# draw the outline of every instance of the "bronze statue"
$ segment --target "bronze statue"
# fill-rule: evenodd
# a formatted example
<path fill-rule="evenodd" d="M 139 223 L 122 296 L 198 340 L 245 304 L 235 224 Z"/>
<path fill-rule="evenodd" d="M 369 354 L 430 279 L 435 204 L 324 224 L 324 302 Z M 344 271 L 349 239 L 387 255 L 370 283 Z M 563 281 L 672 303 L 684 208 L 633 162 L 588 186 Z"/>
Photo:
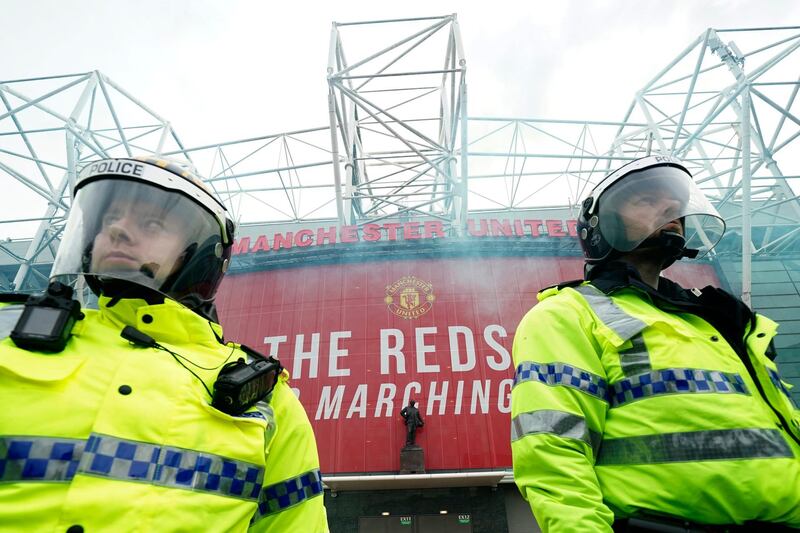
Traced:
<path fill-rule="evenodd" d="M 419 410 L 415 407 L 416 403 L 414 399 L 410 399 L 409 404 L 401 410 L 400 415 L 404 418 L 407 429 L 407 436 L 405 445 L 406 447 L 415 445 L 415 434 L 418 427 L 424 426 L 424 423 L 419 413 Z"/>

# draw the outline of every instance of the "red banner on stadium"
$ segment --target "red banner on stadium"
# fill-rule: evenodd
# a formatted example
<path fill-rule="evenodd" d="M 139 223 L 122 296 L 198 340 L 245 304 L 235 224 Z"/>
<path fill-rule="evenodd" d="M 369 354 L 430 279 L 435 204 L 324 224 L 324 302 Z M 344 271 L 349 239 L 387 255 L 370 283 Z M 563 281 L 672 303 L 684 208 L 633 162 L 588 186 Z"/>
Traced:
<path fill-rule="evenodd" d="M 514 373 L 511 350 L 515 329 L 522 316 L 536 303 L 536 293 L 544 287 L 583 276 L 581 257 L 488 257 L 352 263 L 276 270 L 228 276 L 216 300 L 226 336 L 279 358 L 292 375 L 292 382 L 316 432 L 323 473 L 398 472 L 399 452 L 405 440 L 405 427 L 399 413 L 410 397 L 417 400 L 426 425 L 417 433 L 417 441 L 425 450 L 426 470 L 492 469 L 510 467 L 510 395 Z M 689 288 L 719 283 L 710 264 L 677 264 L 667 274 Z"/>

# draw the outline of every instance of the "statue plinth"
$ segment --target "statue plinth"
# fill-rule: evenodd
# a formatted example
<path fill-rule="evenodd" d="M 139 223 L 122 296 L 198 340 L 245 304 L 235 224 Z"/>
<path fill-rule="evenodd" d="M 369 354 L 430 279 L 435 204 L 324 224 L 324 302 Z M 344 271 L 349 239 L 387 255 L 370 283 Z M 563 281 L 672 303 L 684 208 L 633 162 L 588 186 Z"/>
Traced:
<path fill-rule="evenodd" d="M 403 446 L 400 452 L 400 474 L 425 473 L 424 462 L 424 452 L 421 446 L 415 444 Z"/>

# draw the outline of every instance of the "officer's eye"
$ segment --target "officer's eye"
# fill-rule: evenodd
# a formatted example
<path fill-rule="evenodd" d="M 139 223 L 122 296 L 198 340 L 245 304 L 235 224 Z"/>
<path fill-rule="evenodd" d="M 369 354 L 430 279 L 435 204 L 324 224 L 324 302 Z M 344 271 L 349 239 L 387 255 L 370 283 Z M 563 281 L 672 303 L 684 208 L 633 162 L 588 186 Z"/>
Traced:
<path fill-rule="evenodd" d="M 102 218 L 101 224 L 104 228 L 109 226 L 115 223 L 120 220 L 121 216 L 118 212 L 107 212 Z"/>
<path fill-rule="evenodd" d="M 148 218 L 143 220 L 142 226 L 145 231 L 152 232 L 162 231 L 166 227 L 161 219 L 152 218 Z"/>
<path fill-rule="evenodd" d="M 657 196 L 649 195 L 641 196 L 635 198 L 634 203 L 640 206 L 645 206 L 650 207 L 656 205 L 661 200 Z"/>

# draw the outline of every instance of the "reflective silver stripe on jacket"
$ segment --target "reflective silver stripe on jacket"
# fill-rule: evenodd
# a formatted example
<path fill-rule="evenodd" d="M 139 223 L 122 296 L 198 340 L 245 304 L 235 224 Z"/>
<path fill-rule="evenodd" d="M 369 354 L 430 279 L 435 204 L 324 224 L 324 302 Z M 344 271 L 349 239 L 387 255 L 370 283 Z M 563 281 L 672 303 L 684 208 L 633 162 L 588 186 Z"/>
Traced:
<path fill-rule="evenodd" d="M 513 442 L 525 436 L 536 434 L 551 434 L 559 437 L 573 439 L 585 442 L 592 448 L 595 458 L 602 439 L 601 434 L 588 428 L 584 418 L 574 414 L 556 410 L 540 410 L 522 413 L 513 418 L 511 426 L 511 441 Z"/>
<path fill-rule="evenodd" d="M 85 474 L 119 480 L 150 483 L 155 485 L 214 493 L 246 500 L 257 500 L 262 488 L 264 468 L 257 465 L 204 452 L 132 441 L 93 433 L 87 441 L 70 439 L 24 436 L 0 437 L 0 481 L 71 481 L 76 474 Z"/>
<path fill-rule="evenodd" d="M 632 343 L 631 348 L 619 352 L 620 363 L 623 374 L 627 376 L 632 376 L 651 371 L 651 365 L 650 356 L 641 333 L 638 333 L 630 339 Z"/>
<path fill-rule="evenodd" d="M 611 298 L 592 285 L 583 285 L 575 288 L 585 299 L 594 313 L 602 322 L 619 336 L 624 341 L 631 340 L 632 346 L 626 350 L 621 350 L 619 354 L 621 368 L 624 375 L 630 376 L 651 370 L 650 356 L 641 333 L 647 325 L 639 319 L 628 314 L 615 304 Z"/>
<path fill-rule="evenodd" d="M 614 303 L 612 299 L 594 286 L 590 285 L 583 285 L 573 288 L 584 297 L 591 308 L 604 324 L 617 334 L 622 340 L 627 341 L 645 329 L 646 325 L 643 321 L 626 313 Z"/>
<path fill-rule="evenodd" d="M 601 466 L 614 465 L 648 464 L 701 461 L 793 457 L 792 451 L 778 429 L 770 429 L 754 428 L 750 429 L 716 430 L 661 434 L 623 438 L 604 438 L 596 464 Z"/>
<path fill-rule="evenodd" d="M 699 369 L 678 368 L 656 370 L 621 380 L 611 385 L 609 397 L 611 407 L 617 407 L 641 399 L 668 394 L 699 393 L 739 394 L 751 395 L 742 377 L 736 373 L 729 373 Z"/>

